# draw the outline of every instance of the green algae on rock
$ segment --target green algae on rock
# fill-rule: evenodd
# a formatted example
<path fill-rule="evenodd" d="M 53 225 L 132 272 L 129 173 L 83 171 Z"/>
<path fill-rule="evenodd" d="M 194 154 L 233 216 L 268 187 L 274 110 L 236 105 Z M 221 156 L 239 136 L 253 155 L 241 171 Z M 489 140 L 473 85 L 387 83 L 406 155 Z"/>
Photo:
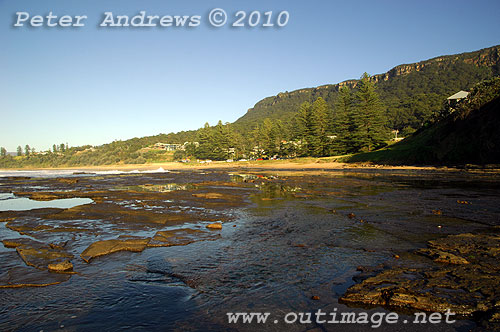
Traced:
<path fill-rule="evenodd" d="M 29 239 L 21 238 L 19 239 L 7 239 L 3 241 L 4 246 L 8 248 L 15 248 L 17 252 L 26 265 L 34 267 L 41 270 L 45 270 L 49 269 L 49 265 L 53 265 L 53 266 L 73 258 L 73 255 L 65 251 L 57 245 L 48 245 L 44 243 Z"/>

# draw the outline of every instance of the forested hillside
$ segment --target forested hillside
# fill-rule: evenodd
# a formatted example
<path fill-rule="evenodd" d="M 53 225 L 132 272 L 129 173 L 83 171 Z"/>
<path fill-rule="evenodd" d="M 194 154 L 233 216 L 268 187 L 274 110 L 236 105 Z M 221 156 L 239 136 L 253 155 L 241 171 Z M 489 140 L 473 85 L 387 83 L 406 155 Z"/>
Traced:
<path fill-rule="evenodd" d="M 386 73 L 375 75 L 371 77 L 372 82 L 376 83 L 376 89 L 386 109 L 386 115 L 389 120 L 388 126 L 392 129 L 398 130 L 404 135 L 418 129 L 426 122 L 433 119 L 434 115 L 441 109 L 443 102 L 447 97 L 460 90 L 468 90 L 475 84 L 483 80 L 499 75 L 500 71 L 500 45 L 473 52 L 439 57 L 417 63 L 397 66 Z M 314 102 L 318 97 L 322 98 L 334 109 L 339 90 L 343 85 L 354 89 L 360 80 L 350 80 L 337 84 L 280 93 L 276 96 L 266 98 L 260 101 L 243 116 L 234 123 L 236 129 L 243 133 L 253 130 L 256 124 L 263 122 L 265 118 L 284 121 L 290 119 L 303 102 Z"/>
<path fill-rule="evenodd" d="M 15 167 L 26 167 L 28 166 L 41 167 L 75 166 L 84 165 L 102 165 L 122 163 L 129 164 L 140 164 L 148 162 L 163 161 L 166 157 L 164 151 L 147 148 L 158 142 L 166 142 L 179 143 L 184 142 L 194 136 L 195 131 L 191 131 L 143 137 L 126 140 L 118 140 L 111 143 L 94 147 L 89 145 L 77 147 L 68 147 L 64 144 L 54 144 L 53 149 L 41 153 L 33 150 L 27 145 L 24 147 L 18 146 L 17 156 L 13 156 L 7 155 L 3 148 L 2 156 L 0 156 L 0 167 L 6 168 Z"/>

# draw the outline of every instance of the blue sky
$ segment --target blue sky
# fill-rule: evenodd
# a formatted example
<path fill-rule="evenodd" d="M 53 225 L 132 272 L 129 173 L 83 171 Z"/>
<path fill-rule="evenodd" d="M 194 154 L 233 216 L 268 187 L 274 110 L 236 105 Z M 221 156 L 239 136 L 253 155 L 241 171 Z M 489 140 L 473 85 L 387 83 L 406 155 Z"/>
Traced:
<path fill-rule="evenodd" d="M 500 44 L 500 1 L 382 1 L 317 1 L 137 0 L 33 0 L 0 0 L 0 102 L 1 118 L 0 145 L 11 151 L 27 144 L 39 150 L 49 149 L 54 143 L 68 142 L 70 146 L 103 144 L 116 140 L 199 128 L 206 122 L 233 122 L 261 99 L 281 92 L 358 78 L 365 72 L 375 74 L 385 72 L 398 64 L 415 62 L 441 55 L 465 52 Z M 194 28 L 99 28 L 104 12 L 133 16 L 142 10 L 149 15 L 201 15 L 201 25 Z M 290 15 L 288 26 L 281 28 L 214 28 L 209 26 L 207 16 L 210 10 L 219 7 L 229 14 L 228 24 L 234 21 L 235 11 L 288 11 Z M 13 27 L 18 10 L 35 15 L 88 15 L 82 28 Z"/>

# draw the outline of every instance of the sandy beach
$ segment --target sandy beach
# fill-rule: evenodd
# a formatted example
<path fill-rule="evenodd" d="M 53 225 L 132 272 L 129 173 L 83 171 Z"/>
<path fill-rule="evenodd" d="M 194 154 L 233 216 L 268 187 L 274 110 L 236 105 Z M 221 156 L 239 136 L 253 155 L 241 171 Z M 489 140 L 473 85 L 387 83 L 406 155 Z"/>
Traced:
<path fill-rule="evenodd" d="M 402 166 L 390 165 L 380 165 L 365 163 L 349 163 L 326 161 L 319 159 L 312 161 L 308 157 L 308 160 L 300 160 L 246 161 L 231 162 L 215 161 L 207 163 L 195 163 L 167 162 L 136 164 L 119 164 L 92 166 L 70 166 L 50 168 L 21 168 L 3 169 L 6 170 L 74 170 L 91 171 L 112 170 L 126 171 L 137 170 L 155 170 L 161 167 L 166 170 L 210 169 L 230 169 L 234 168 L 241 169 L 289 170 L 332 170 L 355 169 L 372 169 L 395 170 L 446 170 L 453 171 L 462 170 L 475 171 L 500 172 L 500 167 L 486 167 L 474 166 L 467 168 L 462 167 L 432 166 L 416 166 L 406 165 Z"/>

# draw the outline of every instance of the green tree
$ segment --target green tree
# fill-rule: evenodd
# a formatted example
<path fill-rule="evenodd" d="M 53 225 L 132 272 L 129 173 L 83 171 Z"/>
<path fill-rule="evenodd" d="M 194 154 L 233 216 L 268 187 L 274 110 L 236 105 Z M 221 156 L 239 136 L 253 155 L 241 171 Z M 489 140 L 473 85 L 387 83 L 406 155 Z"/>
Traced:
<path fill-rule="evenodd" d="M 264 140 L 263 134 L 262 133 L 261 124 L 257 123 L 254 127 L 252 131 L 250 132 L 251 144 L 249 147 L 249 152 L 257 152 L 257 153 L 256 157 L 260 157 L 262 156 L 258 153 L 262 148 Z M 257 151 L 253 150 L 257 149 Z"/>
<path fill-rule="evenodd" d="M 17 148 L 17 156 L 22 156 L 22 148 L 23 147 L 19 146 Z"/>
<path fill-rule="evenodd" d="M 351 114 L 353 106 L 353 97 L 350 88 L 344 85 L 339 91 L 338 97 L 336 101 L 331 123 L 332 125 L 331 131 L 335 137 L 332 144 L 332 149 L 335 154 L 343 154 L 350 150 L 350 141 L 349 143 L 350 136 L 348 116 Z"/>
<path fill-rule="evenodd" d="M 60 152 L 63 152 L 64 154 L 65 150 L 65 144 L 63 143 L 61 143 L 59 147 Z"/>
<path fill-rule="evenodd" d="M 211 159 L 218 160 L 226 160 L 228 157 L 228 152 L 230 141 L 230 135 L 228 129 L 223 125 L 221 120 L 219 120 L 216 126 L 212 130 L 212 140 L 211 144 L 212 148 L 212 155 Z"/>
<path fill-rule="evenodd" d="M 198 138 L 199 146 L 196 152 L 196 157 L 200 159 L 214 159 L 214 152 L 213 154 L 214 146 L 213 135 L 212 130 L 209 124 L 205 123 L 204 127 L 199 130 Z"/>
<path fill-rule="evenodd" d="M 7 152 L 5 148 L 3 147 L 1 147 L 0 150 L 0 155 L 1 157 L 5 157 L 7 154 Z"/>
<path fill-rule="evenodd" d="M 307 156 L 312 154 L 313 147 L 316 145 L 314 133 L 314 127 L 312 113 L 312 105 L 308 102 L 304 102 L 301 106 L 296 116 L 296 122 L 295 120 L 296 128 L 295 139 L 301 140 L 302 146 L 301 151 L 299 152 L 301 156 Z"/>
<path fill-rule="evenodd" d="M 311 135 L 314 136 L 310 138 L 312 144 L 310 147 L 310 153 L 314 156 L 319 157 L 328 155 L 329 149 L 328 127 L 330 126 L 329 119 L 330 111 L 327 104 L 323 98 L 319 97 L 312 105 L 311 114 L 311 120 L 312 130 Z"/>
<path fill-rule="evenodd" d="M 56 144 L 53 144 L 53 153 L 56 153 L 57 152 L 57 148 Z"/>
<path fill-rule="evenodd" d="M 26 145 L 25 148 L 25 156 L 28 157 L 29 157 L 31 150 L 30 146 L 28 145 Z"/>
<path fill-rule="evenodd" d="M 195 156 L 197 147 L 195 143 L 194 142 L 190 142 L 187 144 L 185 144 L 185 157 L 191 157 Z"/>
<path fill-rule="evenodd" d="M 294 138 L 299 139 L 304 138 L 308 135 L 309 121 L 310 121 L 311 105 L 309 102 L 306 102 L 302 103 L 295 118 L 295 127 L 296 125 L 295 131 Z"/>
<path fill-rule="evenodd" d="M 378 95 L 375 90 L 374 84 L 370 80 L 370 76 L 366 73 L 364 73 L 358 85 L 358 90 L 356 94 L 356 103 L 351 116 L 352 131 L 351 136 L 351 143 L 355 151 L 371 151 L 379 147 L 383 146 L 388 137 L 388 131 L 386 127 L 386 121 L 384 114 L 384 107 Z"/>
<path fill-rule="evenodd" d="M 268 149 L 271 156 L 280 155 L 280 147 L 281 143 L 286 137 L 286 127 L 281 120 L 273 120 L 271 124 L 271 129 L 269 133 Z"/>
<path fill-rule="evenodd" d="M 302 142 L 302 147 L 300 153 L 303 156 L 325 156 L 329 154 L 330 145 L 328 135 L 330 124 L 330 111 L 329 107 L 323 98 L 319 97 L 313 104 L 306 102 L 302 104 L 293 122 L 292 127 L 295 127 L 295 134 L 291 137 Z"/>
<path fill-rule="evenodd" d="M 280 146 L 280 142 L 282 138 L 283 125 L 282 125 L 281 121 L 274 121 L 266 117 L 263 122 L 255 128 L 253 132 L 254 140 L 259 148 L 259 152 L 262 148 L 264 154 L 270 157 L 277 155 L 279 152 Z M 262 157 L 263 155 L 258 155 L 258 157 Z"/>

